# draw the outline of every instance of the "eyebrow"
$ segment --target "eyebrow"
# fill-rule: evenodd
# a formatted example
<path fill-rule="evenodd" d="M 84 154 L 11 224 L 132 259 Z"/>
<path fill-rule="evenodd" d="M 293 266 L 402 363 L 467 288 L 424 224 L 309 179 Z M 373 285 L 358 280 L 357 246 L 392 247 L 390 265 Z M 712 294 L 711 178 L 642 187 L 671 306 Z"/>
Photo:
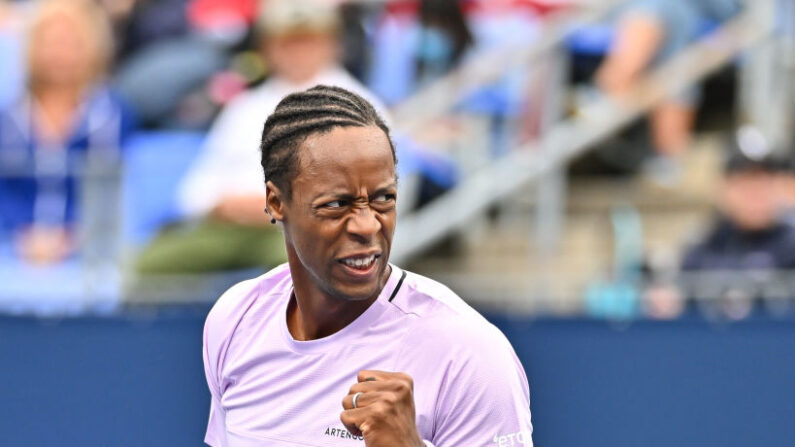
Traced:
<path fill-rule="evenodd" d="M 354 200 L 358 197 L 345 192 L 336 191 L 328 191 L 319 194 L 312 199 L 312 203 L 322 198 L 346 200 Z M 396 181 L 386 185 L 378 188 L 372 194 L 384 193 L 383 192 L 390 189 L 397 189 L 397 185 Z"/>
<path fill-rule="evenodd" d="M 382 187 L 378 188 L 373 192 L 375 193 L 379 193 L 385 191 L 389 189 L 397 189 L 397 183 L 395 182 L 393 182 L 389 184 Z"/>

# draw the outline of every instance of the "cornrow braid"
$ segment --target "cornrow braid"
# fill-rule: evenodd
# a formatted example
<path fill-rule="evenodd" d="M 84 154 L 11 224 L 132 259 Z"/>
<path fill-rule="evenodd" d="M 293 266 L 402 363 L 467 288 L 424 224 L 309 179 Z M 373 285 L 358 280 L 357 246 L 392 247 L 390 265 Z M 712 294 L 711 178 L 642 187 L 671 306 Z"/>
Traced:
<path fill-rule="evenodd" d="M 266 181 L 271 181 L 283 191 L 288 199 L 291 193 L 291 182 L 296 172 L 298 147 L 308 137 L 313 134 L 327 132 L 336 127 L 357 127 L 376 126 L 385 132 L 389 140 L 394 163 L 397 163 L 394 145 L 391 140 L 389 129 L 383 120 L 369 102 L 360 96 L 343 88 L 319 85 L 305 91 L 294 93 L 287 96 L 278 104 L 274 112 L 267 119 L 264 125 L 260 146 L 261 154 L 261 163 Z"/>

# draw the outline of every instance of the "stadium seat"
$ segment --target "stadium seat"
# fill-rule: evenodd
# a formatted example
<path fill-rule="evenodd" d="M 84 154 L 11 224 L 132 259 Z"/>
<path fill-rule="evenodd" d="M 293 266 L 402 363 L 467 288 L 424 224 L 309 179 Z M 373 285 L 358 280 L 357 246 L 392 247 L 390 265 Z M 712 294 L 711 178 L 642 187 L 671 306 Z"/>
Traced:
<path fill-rule="evenodd" d="M 613 42 L 615 31 L 613 27 L 609 25 L 603 25 L 596 24 L 588 26 L 579 26 L 566 38 L 566 43 L 570 52 L 576 55 L 582 55 L 597 56 L 606 54 Z"/>
<path fill-rule="evenodd" d="M 122 236 L 126 245 L 139 246 L 147 242 L 164 225 L 181 219 L 175 200 L 176 189 L 180 180 L 201 148 L 204 134 L 195 132 L 158 131 L 137 133 L 131 137 L 125 147 L 125 166 L 122 180 L 123 200 Z"/>

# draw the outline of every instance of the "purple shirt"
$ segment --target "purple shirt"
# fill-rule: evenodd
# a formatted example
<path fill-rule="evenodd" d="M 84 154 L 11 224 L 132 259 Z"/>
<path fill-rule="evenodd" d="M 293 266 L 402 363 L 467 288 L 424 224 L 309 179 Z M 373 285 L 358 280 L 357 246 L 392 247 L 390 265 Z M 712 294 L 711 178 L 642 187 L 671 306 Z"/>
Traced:
<path fill-rule="evenodd" d="M 505 336 L 448 288 L 432 280 L 395 267 L 376 301 L 352 323 L 331 336 L 309 341 L 295 341 L 286 326 L 286 311 L 293 289 L 289 266 L 285 264 L 260 277 L 236 284 L 220 298 L 207 317 L 204 333 L 204 367 L 212 399 L 205 442 L 215 447 L 284 446 L 294 447 L 321 446 L 364 446 L 363 439 L 351 435 L 340 421 L 341 402 L 357 379 L 359 370 L 371 369 L 406 373 L 413 378 L 418 432 L 430 447 L 532 446 L 528 383 L 522 366 Z"/>

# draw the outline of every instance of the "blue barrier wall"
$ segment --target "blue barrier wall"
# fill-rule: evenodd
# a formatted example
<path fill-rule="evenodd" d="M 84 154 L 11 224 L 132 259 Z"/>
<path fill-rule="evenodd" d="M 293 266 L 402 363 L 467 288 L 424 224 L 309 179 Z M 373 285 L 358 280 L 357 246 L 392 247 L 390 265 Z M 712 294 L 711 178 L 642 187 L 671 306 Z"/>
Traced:
<path fill-rule="evenodd" d="M 637 321 L 621 329 L 604 322 L 584 320 L 520 320 L 499 316 L 491 318 L 509 336 L 526 368 L 530 381 L 536 447 L 713 446 L 719 447 L 792 446 L 795 441 L 795 322 L 758 317 L 742 322 L 716 326 L 695 316 L 672 322 Z M 131 313 L 109 318 L 89 317 L 58 320 L 0 317 L 0 446 L 200 446 L 209 403 L 201 363 L 201 329 L 207 309 L 186 308 L 153 314 Z"/>

